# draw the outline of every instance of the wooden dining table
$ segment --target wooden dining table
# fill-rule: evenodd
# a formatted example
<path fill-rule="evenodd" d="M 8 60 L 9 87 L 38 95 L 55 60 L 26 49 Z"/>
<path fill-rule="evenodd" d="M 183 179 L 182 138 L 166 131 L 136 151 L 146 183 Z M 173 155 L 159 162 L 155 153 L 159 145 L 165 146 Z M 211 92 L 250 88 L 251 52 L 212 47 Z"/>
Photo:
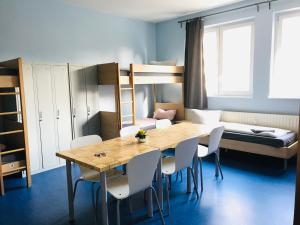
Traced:
<path fill-rule="evenodd" d="M 111 169 L 127 164 L 131 159 L 138 155 L 155 150 L 163 151 L 170 148 L 175 148 L 177 144 L 185 140 L 196 137 L 200 138 L 209 135 L 211 131 L 214 127 L 200 124 L 196 124 L 188 122 L 182 122 L 166 128 L 160 129 L 152 129 L 147 132 L 147 138 L 145 143 L 138 143 L 134 136 L 121 137 L 108 140 L 94 145 L 90 145 L 75 149 L 58 152 L 55 155 L 66 160 L 67 185 L 68 193 L 69 219 L 70 221 L 74 221 L 74 207 L 73 188 L 71 164 L 73 162 L 79 165 L 96 171 L 100 173 L 101 193 L 101 201 L 102 225 L 109 225 L 108 215 L 107 196 L 107 175 Z M 157 175 L 159 202 L 163 209 L 163 186 L 161 170 L 161 160 L 159 160 L 157 171 Z M 148 190 L 147 194 L 148 204 L 148 216 L 153 217 L 152 192 Z M 197 151 L 194 157 L 194 167 L 196 180 L 196 184 L 198 184 L 198 162 Z M 191 175 L 188 171 L 187 180 L 187 192 L 191 192 Z"/>

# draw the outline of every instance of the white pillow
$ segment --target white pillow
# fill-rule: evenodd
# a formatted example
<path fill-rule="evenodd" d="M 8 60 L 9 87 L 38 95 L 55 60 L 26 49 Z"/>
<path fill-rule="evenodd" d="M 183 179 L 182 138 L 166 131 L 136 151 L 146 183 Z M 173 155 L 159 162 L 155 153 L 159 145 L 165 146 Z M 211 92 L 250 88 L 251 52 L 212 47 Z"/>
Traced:
<path fill-rule="evenodd" d="M 185 116 L 186 120 L 190 121 L 194 123 L 207 124 L 214 124 L 219 122 L 221 117 L 221 111 L 219 110 L 207 110 L 189 109 L 185 109 Z"/>
<path fill-rule="evenodd" d="M 167 60 L 165 61 L 150 61 L 150 64 L 153 65 L 161 65 L 172 66 L 176 66 L 177 62 L 177 60 Z"/>

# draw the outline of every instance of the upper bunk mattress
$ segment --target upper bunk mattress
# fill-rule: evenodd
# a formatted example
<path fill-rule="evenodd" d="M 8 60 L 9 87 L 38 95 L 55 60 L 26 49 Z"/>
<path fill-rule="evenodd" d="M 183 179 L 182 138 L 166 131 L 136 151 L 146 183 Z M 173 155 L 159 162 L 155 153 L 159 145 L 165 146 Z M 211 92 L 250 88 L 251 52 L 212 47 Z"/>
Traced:
<path fill-rule="evenodd" d="M 276 147 L 276 148 L 287 147 L 292 144 L 297 140 L 297 134 L 294 132 L 286 130 L 274 128 L 257 126 L 251 125 L 232 123 L 223 122 L 222 124 L 226 127 L 222 138 L 227 139 L 233 140 L 253 143 Z"/>

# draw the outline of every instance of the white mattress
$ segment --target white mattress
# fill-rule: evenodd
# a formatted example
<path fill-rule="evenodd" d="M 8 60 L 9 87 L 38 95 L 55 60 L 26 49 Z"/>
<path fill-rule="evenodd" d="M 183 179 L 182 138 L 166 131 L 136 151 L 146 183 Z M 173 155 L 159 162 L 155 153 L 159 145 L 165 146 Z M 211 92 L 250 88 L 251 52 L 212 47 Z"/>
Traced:
<path fill-rule="evenodd" d="M 250 129 L 259 130 L 266 130 L 266 132 L 262 132 L 255 135 L 262 136 L 276 138 L 277 138 L 284 135 L 292 131 L 277 128 L 267 127 L 252 125 L 238 123 L 224 122 L 220 122 L 220 124 L 224 126 L 226 131 L 233 132 L 235 132 L 247 134 L 256 134 Z M 268 130 L 273 131 L 271 132 L 267 132 Z"/>

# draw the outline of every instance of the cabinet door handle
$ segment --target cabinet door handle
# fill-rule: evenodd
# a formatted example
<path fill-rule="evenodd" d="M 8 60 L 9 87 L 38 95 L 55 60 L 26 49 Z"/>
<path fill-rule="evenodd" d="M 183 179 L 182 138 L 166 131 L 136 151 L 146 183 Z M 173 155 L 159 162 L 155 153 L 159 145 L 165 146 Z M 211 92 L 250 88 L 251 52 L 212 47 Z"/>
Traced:
<path fill-rule="evenodd" d="M 73 118 L 77 117 L 76 116 L 76 110 L 77 109 L 73 108 Z"/>
<path fill-rule="evenodd" d="M 43 116 L 42 112 L 39 112 L 39 121 L 42 122 L 43 120 Z"/>
<path fill-rule="evenodd" d="M 91 112 L 90 107 L 90 106 L 87 106 L 87 115 L 90 116 L 90 110 Z"/>
<path fill-rule="evenodd" d="M 60 112 L 58 108 L 57 111 L 56 119 L 60 119 Z"/>

